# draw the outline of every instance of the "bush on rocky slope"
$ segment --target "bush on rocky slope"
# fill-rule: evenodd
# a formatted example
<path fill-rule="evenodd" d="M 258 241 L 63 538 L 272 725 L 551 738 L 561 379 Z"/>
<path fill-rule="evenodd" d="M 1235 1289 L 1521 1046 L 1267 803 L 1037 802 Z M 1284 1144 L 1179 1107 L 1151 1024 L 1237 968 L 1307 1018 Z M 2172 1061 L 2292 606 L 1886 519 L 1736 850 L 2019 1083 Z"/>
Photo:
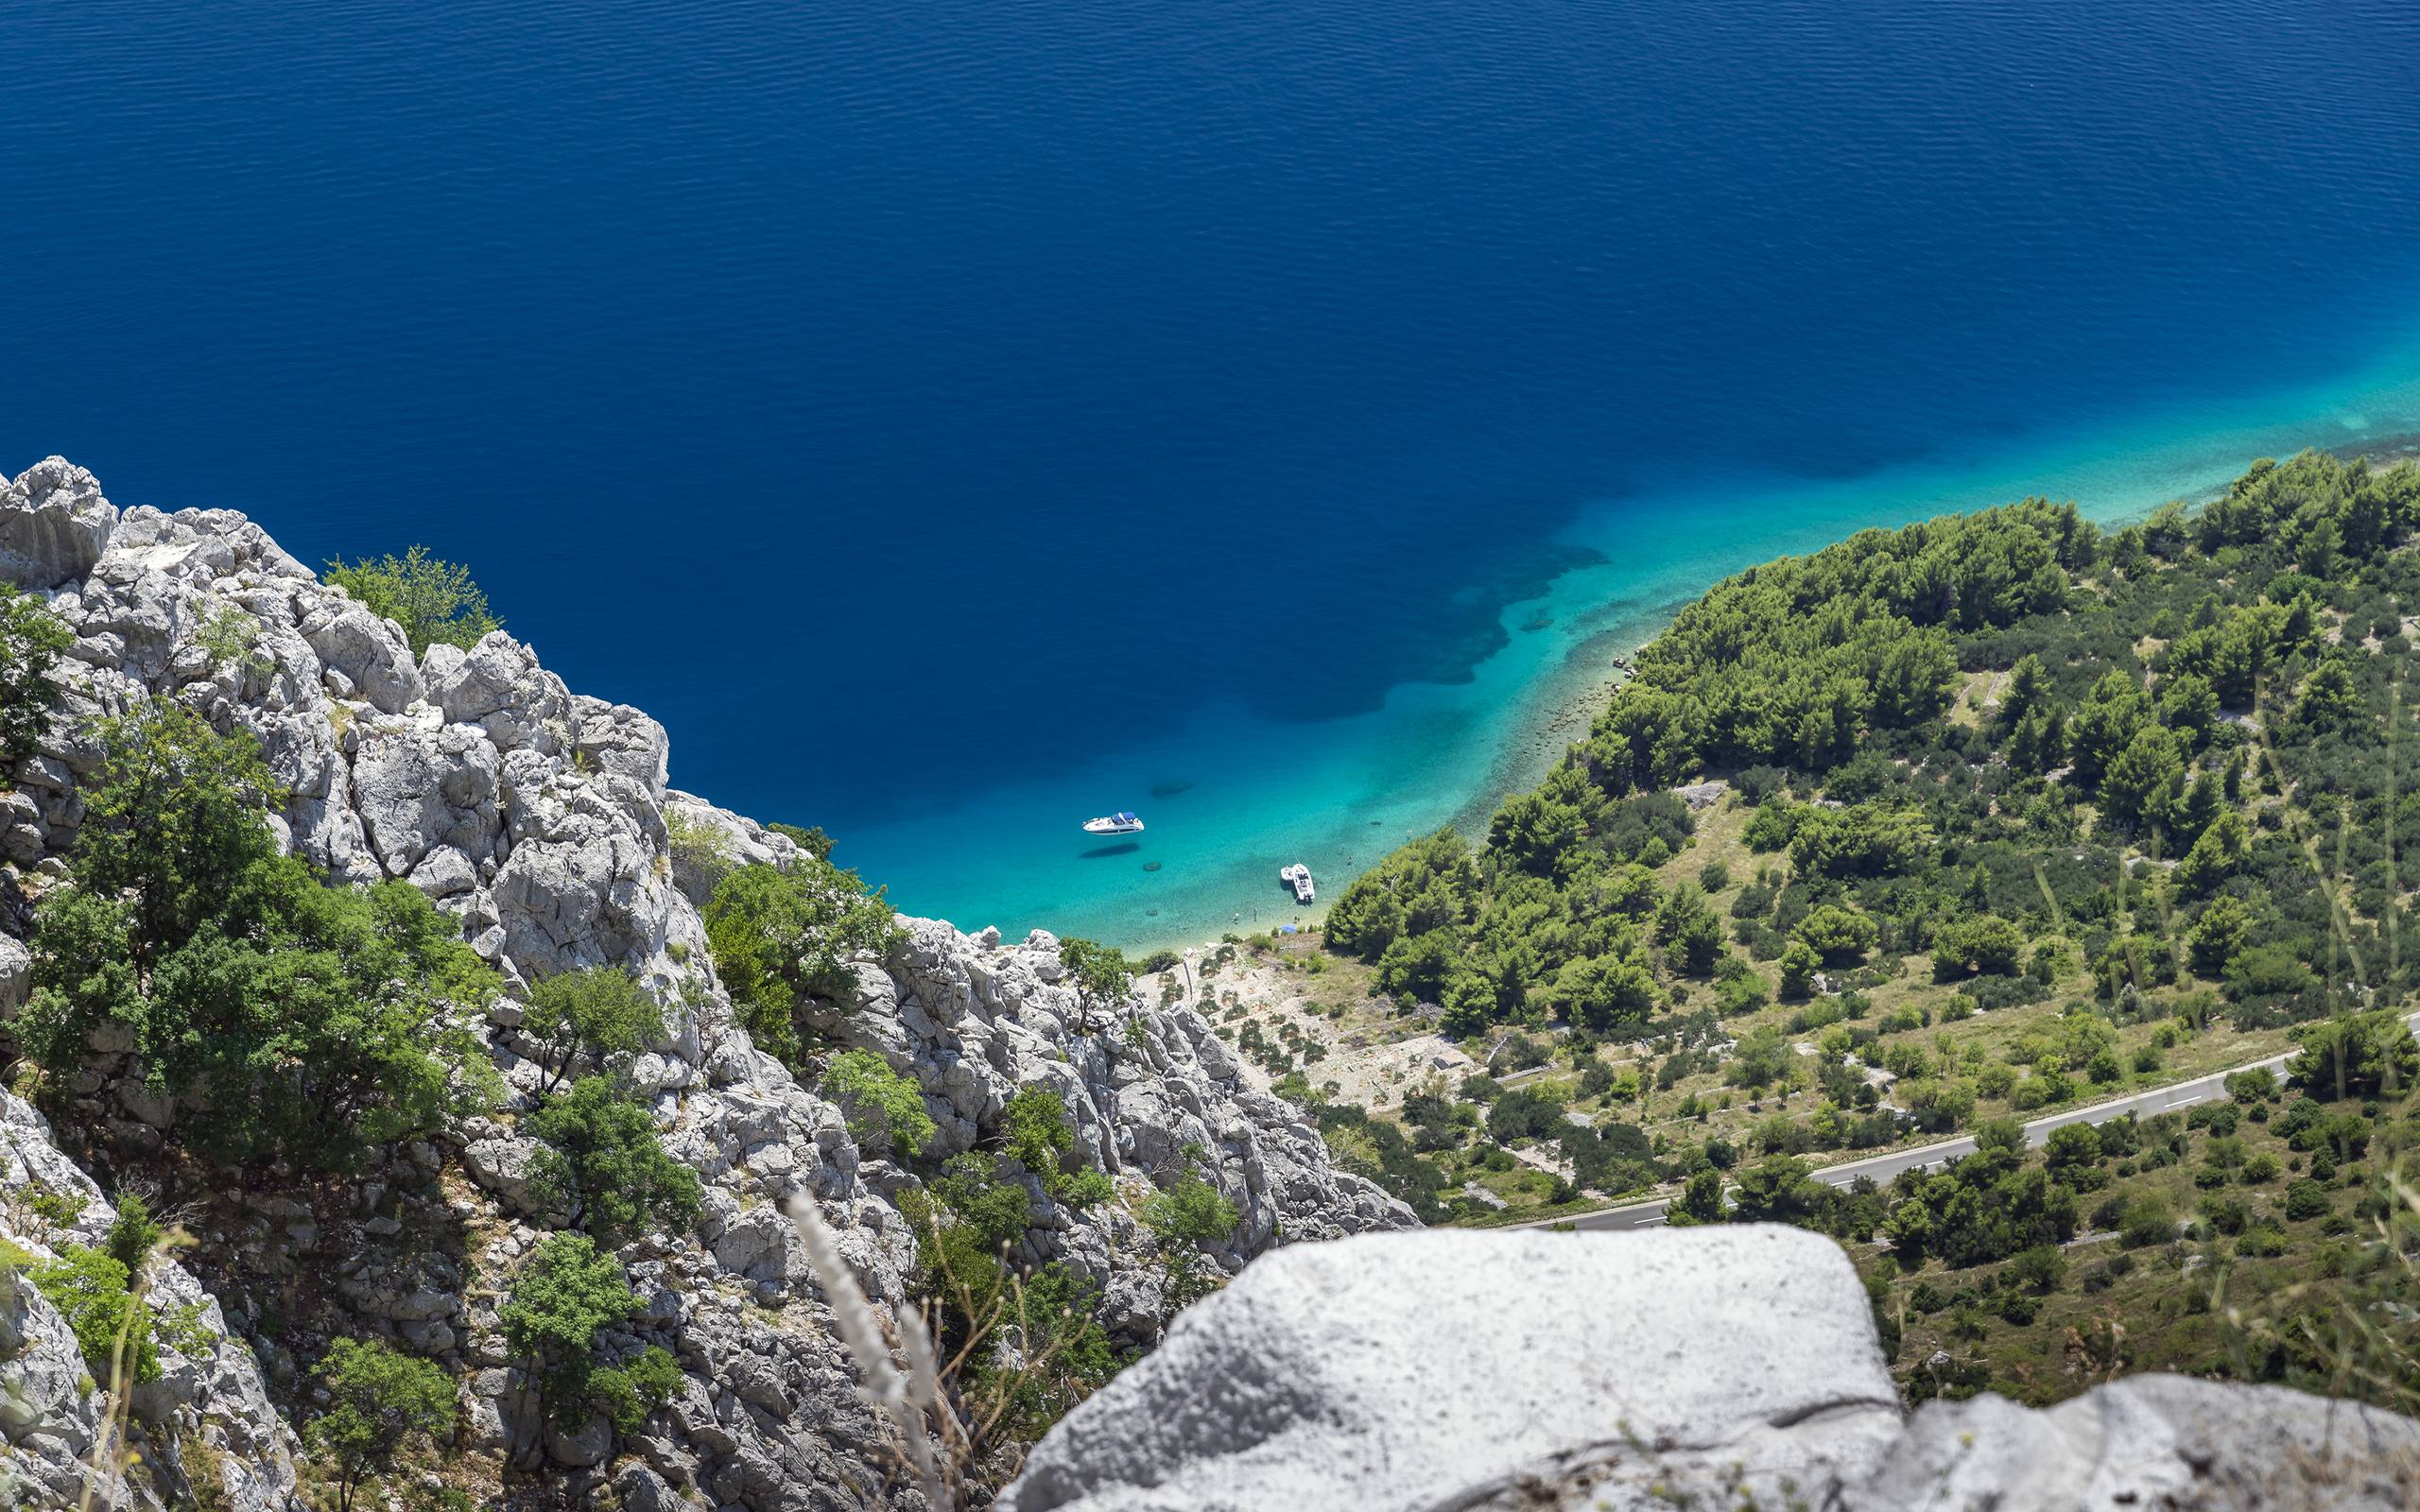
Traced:
<path fill-rule="evenodd" d="M 237 903 L 278 927 L 229 959 L 318 958 L 327 935 L 374 952 L 422 949 L 404 914 L 424 909 L 480 963 L 467 1068 L 494 1075 L 492 1112 L 442 1118 L 413 1139 L 361 1123 L 351 1170 L 323 1176 L 321 1140 L 238 1141 L 254 1159 L 237 1178 L 199 1139 L 216 1105 L 150 1093 L 148 1068 L 113 1014 L 93 1019 L 76 1073 L 46 1088 L 59 1141 L 182 1221 L 199 1242 L 152 1278 L 164 1321 L 201 1303 L 194 1327 L 159 1330 L 163 1377 L 133 1404 L 147 1473 L 103 1488 L 110 1508 L 217 1498 L 245 1512 L 282 1506 L 299 1445 L 269 1400 L 306 1419 L 314 1368 L 340 1339 L 375 1340 L 441 1369 L 461 1410 L 442 1452 L 407 1452 L 405 1469 L 463 1494 L 668 1507 L 681 1497 L 767 1512 L 892 1501 L 889 1455 L 780 1201 L 814 1193 L 874 1308 L 893 1318 L 925 1295 L 909 1212 L 970 1154 L 1020 1208 L 1001 1233 L 1033 1314 L 1066 1319 L 1065 1371 L 1020 1375 L 995 1435 L 1005 1455 L 1162 1329 L 1170 1311 L 1159 1246 L 1132 1210 L 1188 1172 L 1217 1188 L 1240 1217 L 1201 1263 L 1223 1276 L 1272 1242 L 1410 1222 L 1371 1186 L 1334 1172 L 1299 1112 L 1240 1086 L 1238 1066 L 1195 1014 L 1134 1009 L 1115 1034 L 1089 1033 L 1053 937 L 1011 941 L 890 916 L 779 833 L 667 789 L 665 732 L 638 712 L 575 696 L 507 634 L 413 652 L 404 630 L 320 583 L 239 514 L 114 509 L 83 472 L 56 459 L 0 488 L 0 574 L 39 593 L 75 639 L 52 673 L 59 702 L 34 754 L 0 773 L 0 1033 L 16 1036 L 32 954 L 58 949 L 17 903 L 72 897 L 87 831 L 107 850 L 102 730 L 112 719 L 188 717 L 267 768 L 266 858 L 243 856 L 234 885 L 158 932 L 172 954 L 194 949 Z M 560 1412 L 536 1410 L 542 1370 L 517 1350 L 502 1316 L 536 1256 L 563 1242 L 531 1124 L 582 1074 L 611 1076 L 700 1189 L 696 1222 L 648 1225 L 606 1259 L 637 1306 L 590 1332 L 592 1368 Z M 802 928 L 761 962 L 800 1074 L 762 1051 L 723 987 L 702 913 L 721 878 L 750 867 L 799 881 L 798 910 L 874 921 L 855 950 Z M 58 1310 L 22 1280 L 0 1311 L 31 1345 L 27 1418 L 0 1418 L 36 1506 L 70 1501 L 103 1404 L 76 1391 L 83 1366 Z M 911 1086 L 934 1131 L 915 1156 L 860 1146 L 843 1108 L 811 1090 L 842 1052 L 873 1057 Z M 545 983 L 595 969 L 628 977 L 660 1011 L 660 1031 L 567 1052 Z M 1059 1196 L 1006 1153 L 1010 1104 L 1037 1087 L 1064 1113 Z M 0 1234 L 39 1261 L 103 1239 L 110 1212 L 95 1190 L 65 1228 L 0 1211 Z M 0 1154 L 90 1190 L 40 1119 L 14 1103 Z M 307 977 L 313 991 L 390 1005 L 389 985 L 343 979 L 336 961 Z M 168 1001 L 273 1015 L 276 1004 L 242 991 Z M 213 629 L 233 607 L 258 628 L 238 655 Z M 1014 1370 L 1033 1356 L 984 1351 L 980 1368 Z M 400 961 L 396 979 L 424 987 L 427 971 Z"/>

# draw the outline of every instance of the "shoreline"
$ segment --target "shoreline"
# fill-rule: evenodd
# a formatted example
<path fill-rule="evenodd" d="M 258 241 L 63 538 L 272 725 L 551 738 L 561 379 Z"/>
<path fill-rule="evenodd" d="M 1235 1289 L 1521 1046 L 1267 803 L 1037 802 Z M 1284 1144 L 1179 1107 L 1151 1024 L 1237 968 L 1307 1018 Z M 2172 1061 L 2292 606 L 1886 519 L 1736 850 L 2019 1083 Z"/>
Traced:
<path fill-rule="evenodd" d="M 1733 572 L 1706 578 L 1694 593 L 1627 611 L 1618 601 L 1585 612 L 1608 616 L 1610 623 L 1575 642 L 1555 670 L 1537 679 L 1518 699 L 1530 710 L 1515 721 L 1489 765 L 1487 779 L 1456 806 L 1442 827 L 1453 827 L 1467 840 L 1483 840 L 1488 821 L 1506 798 L 1538 784 L 1591 729 L 1627 679 L 1616 661 L 1630 660 L 1662 634 L 1681 611 Z M 1334 896 L 1413 835 L 1406 835 L 1372 857 L 1334 883 L 1321 880 L 1319 901 L 1311 906 L 1294 905 L 1272 919 L 1262 909 L 1226 933 L 1237 938 L 1277 935 L 1289 923 L 1305 934 L 1324 926 Z M 2381 467 L 2420 466 L 2420 430 L 2397 430 L 2349 444 L 2308 444 L 2349 461 L 2365 456 Z M 1180 954 L 1216 951 L 1227 938 L 1173 933 L 1125 946 L 1133 956 L 1167 950 Z M 2143 522 L 2172 499 L 2150 505 L 2131 504 L 2084 516 L 2107 532 Z M 2224 495 L 2227 484 L 2219 484 L 2184 495 L 2180 501 L 2198 507 Z M 1760 558 L 1751 565 L 1808 553 L 1792 547 Z M 1945 509 L 1940 514 L 1968 513 L 1998 506 L 1979 505 L 1971 509 Z M 1508 617 L 1531 600 L 1521 600 L 1505 606 Z M 1552 627 L 1532 622 L 1520 628 L 1541 632 Z M 1854 530 L 1823 542 L 1826 547 L 1856 534 Z M 2237 472 L 2256 459 L 2245 455 Z"/>

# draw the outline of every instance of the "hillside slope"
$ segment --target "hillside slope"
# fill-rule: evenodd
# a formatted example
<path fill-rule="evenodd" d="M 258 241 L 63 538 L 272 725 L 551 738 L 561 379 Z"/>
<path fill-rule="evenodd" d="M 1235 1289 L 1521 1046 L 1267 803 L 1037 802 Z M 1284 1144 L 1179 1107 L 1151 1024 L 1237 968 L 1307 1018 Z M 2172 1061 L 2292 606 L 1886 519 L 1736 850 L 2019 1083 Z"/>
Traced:
<path fill-rule="evenodd" d="M 406 880 L 450 917 L 501 987 L 475 1031 L 503 1085 L 492 1108 L 424 1138 L 380 1145 L 338 1178 L 298 1158 L 213 1160 L 185 1138 L 207 1099 L 159 1093 L 123 1037 L 96 1031 L 78 1074 L 42 1081 L 51 1125 L 13 1097 L 6 1104 L 12 1191 L 30 1166 L 63 1200 L 6 1205 L 0 1233 L 14 1247 L 0 1322 L 36 1390 L 0 1419 L 0 1475 L 34 1505 L 71 1504 L 105 1399 L 78 1371 L 68 1324 L 32 1276 L 109 1228 L 103 1189 L 181 1217 L 198 1243 L 159 1268 L 154 1303 L 200 1301 L 197 1329 L 159 1339 L 164 1388 L 135 1393 L 140 1468 L 112 1480 L 100 1504 L 279 1506 L 315 1473 L 294 1430 L 314 1414 L 314 1366 L 337 1337 L 378 1338 L 439 1365 L 459 1394 L 459 1435 L 415 1471 L 429 1492 L 579 1500 L 609 1482 L 628 1507 L 669 1507 L 682 1495 L 762 1512 L 887 1503 L 894 1463 L 781 1204 L 802 1192 L 820 1200 L 877 1311 L 908 1309 L 929 1285 L 908 1213 L 947 1206 L 928 1189 L 949 1158 L 981 1145 L 992 1179 L 1026 1194 L 1012 1259 L 1071 1278 L 1117 1354 L 1149 1348 L 1200 1267 L 1230 1274 L 1272 1243 L 1410 1226 L 1411 1214 L 1367 1181 L 1333 1170 L 1316 1129 L 1292 1107 L 1242 1087 L 1235 1060 L 1196 1013 L 1121 1005 L 1112 1033 L 1069 981 L 1050 936 L 1012 942 L 908 919 L 881 957 L 849 961 L 855 989 L 807 1005 L 820 1032 L 791 1068 L 755 1045 L 713 971 L 703 905 L 731 868 L 798 864 L 793 839 L 668 788 L 666 733 L 642 712 L 575 695 L 507 633 L 412 655 L 402 630 L 320 579 L 239 512 L 112 507 L 89 472 L 51 457 L 0 490 L 0 579 L 33 593 L 71 631 L 49 724 L 0 793 L 0 1020 L 25 1010 L 45 896 L 67 886 L 109 720 L 167 701 L 256 743 L 284 798 L 269 817 L 281 845 L 337 885 Z M 596 1414 L 541 1420 L 499 1319 L 515 1276 L 559 1217 L 532 1189 L 528 1121 L 548 1077 L 518 1023 L 532 984 L 592 966 L 631 972 L 665 1010 L 666 1032 L 620 1073 L 651 1110 L 665 1147 L 701 1178 L 700 1216 L 688 1231 L 642 1234 L 618 1254 L 643 1308 L 596 1335 L 601 1358 L 664 1348 L 681 1367 L 666 1403 L 626 1433 Z M 868 1148 L 820 1074 L 853 1048 L 912 1078 L 934 1130 L 914 1160 Z M 1072 1139 L 1062 1172 L 1029 1172 L 1001 1154 L 1012 1099 L 1037 1087 L 1057 1094 Z M 1154 1194 L 1199 1180 L 1236 1214 L 1224 1236 L 1175 1245 L 1137 1217 Z M 1108 1178 L 1077 1200 L 1067 1173 Z"/>

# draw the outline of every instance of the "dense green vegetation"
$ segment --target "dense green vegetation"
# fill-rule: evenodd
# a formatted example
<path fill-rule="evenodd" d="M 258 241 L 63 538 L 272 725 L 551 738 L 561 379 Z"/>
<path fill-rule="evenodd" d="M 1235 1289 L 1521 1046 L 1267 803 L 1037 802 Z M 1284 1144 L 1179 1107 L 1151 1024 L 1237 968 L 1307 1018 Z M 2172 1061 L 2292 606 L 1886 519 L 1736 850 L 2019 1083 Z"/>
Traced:
<path fill-rule="evenodd" d="M 435 1365 L 401 1353 L 376 1340 L 335 1339 L 318 1370 L 329 1405 L 308 1427 L 307 1441 L 336 1470 L 337 1512 L 349 1512 L 365 1478 L 390 1466 L 399 1451 L 413 1439 L 434 1442 L 451 1429 L 457 1411 L 454 1385 Z"/>
<path fill-rule="evenodd" d="M 937 1130 L 913 1079 L 892 1070 L 880 1057 L 867 1051 L 847 1051 L 835 1056 L 825 1069 L 821 1091 L 844 1111 L 852 1134 L 863 1148 L 875 1154 L 894 1152 L 912 1159 Z"/>
<path fill-rule="evenodd" d="M 703 914 L 716 970 L 756 1045 L 800 1069 L 815 1038 L 805 1016 L 818 1002 L 851 1009 L 856 985 L 849 962 L 858 955 L 879 956 L 897 944 L 902 935 L 881 888 L 869 893 L 855 873 L 835 868 L 823 857 L 808 853 L 787 869 L 761 864 L 731 868 L 719 879 Z"/>
<path fill-rule="evenodd" d="M 0 583 L 0 766 L 9 766 L 32 752 L 57 700 L 50 674 L 61 653 L 73 643 L 73 632 L 42 600 Z"/>
<path fill-rule="evenodd" d="M 601 1333 L 644 1309 L 645 1301 L 631 1287 L 620 1263 L 581 1233 L 557 1232 L 547 1236 L 522 1265 L 499 1319 L 512 1356 L 536 1383 L 543 1406 L 560 1421 L 573 1426 L 598 1411 L 620 1432 L 632 1432 L 678 1388 L 682 1373 L 669 1353 L 655 1345 L 611 1365 L 597 1358 Z"/>
<path fill-rule="evenodd" d="M 372 612 L 397 623 L 404 630 L 413 656 L 423 655 L 433 643 L 468 648 L 502 625 L 463 565 L 436 559 L 416 544 L 400 558 L 389 554 L 374 561 L 366 558 L 349 565 L 339 558 L 324 564 L 323 580 L 345 591 Z"/>
<path fill-rule="evenodd" d="M 102 764 L 84 790 L 87 812 L 65 882 L 40 900 L 31 1001 L 13 1030 L 51 1097 L 62 1097 L 98 1041 L 130 1048 L 154 1097 L 178 1101 L 180 1125 L 195 1149 L 223 1162 L 269 1159 L 342 1169 L 372 1146 L 431 1131 L 449 1116 L 484 1106 L 495 1084 L 471 1021 L 497 992 L 494 975 L 460 940 L 458 926 L 408 884 L 391 881 L 362 889 L 327 886 L 302 860 L 279 853 L 265 815 L 272 784 L 249 733 L 221 734 L 178 705 L 157 703 L 96 728 Z"/>
<path fill-rule="evenodd" d="M 2015 1121 L 2299 1045 L 2314 1099 L 2394 1098 L 2417 1070 L 2402 1023 L 2415 971 L 2401 950 L 2420 863 L 2396 846 L 2420 824 L 2404 666 L 2420 601 L 2420 473 L 2310 455 L 2256 466 L 2218 502 L 2110 533 L 2042 501 L 1859 536 L 1719 583 L 1636 658 L 1636 674 L 1545 782 L 1504 802 L 1477 847 L 1447 832 L 1402 847 L 1341 894 L 1323 935 L 1407 1018 L 1463 1040 L 1488 1074 L 1407 1086 L 1387 1114 L 1329 1102 L 1318 1111 L 1338 1151 L 1431 1216 L 1473 1221 L 1665 1188 L 1681 1217 L 1771 1216 L 1884 1243 L 1904 1275 L 1930 1265 L 1963 1272 L 2067 1243 L 2093 1222 L 2083 1133 L 2028 1157 Z M 1808 1177 L 1810 1160 L 1941 1137 L 1973 1129 L 1979 1154 L 1884 1192 L 1839 1192 Z M 2311 1271 L 2310 1248 L 2297 1240 L 2263 1263 Z M 1715 778 L 1694 806 L 1672 790 Z"/>
<path fill-rule="evenodd" d="M 1011 1100 L 1006 1149 L 959 1153 L 929 1174 L 922 1190 L 905 1189 L 898 1198 L 918 1241 L 918 1290 L 937 1307 L 944 1347 L 966 1361 L 958 1388 L 971 1403 L 978 1440 L 1030 1442 L 1074 1404 L 1109 1379 L 1120 1364 L 1097 1318 L 1098 1290 L 1062 1264 L 1021 1270 L 1008 1261 L 1036 1217 L 1022 1174 L 1030 1173 L 1055 1196 L 1080 1205 L 1110 1196 L 1108 1177 L 1091 1167 L 1069 1171 L 1074 1134 L 1057 1092 L 1031 1087 Z M 1014 1350 L 997 1348 L 1008 1338 L 1019 1341 Z"/>

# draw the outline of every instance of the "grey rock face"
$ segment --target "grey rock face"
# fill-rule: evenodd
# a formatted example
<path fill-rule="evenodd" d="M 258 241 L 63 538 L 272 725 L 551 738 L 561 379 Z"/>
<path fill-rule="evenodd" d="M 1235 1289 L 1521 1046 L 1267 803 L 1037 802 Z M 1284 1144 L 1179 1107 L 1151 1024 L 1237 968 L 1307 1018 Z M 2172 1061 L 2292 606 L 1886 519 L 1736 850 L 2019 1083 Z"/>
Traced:
<path fill-rule="evenodd" d="M 450 1159 L 479 1188 L 489 1237 L 456 1276 L 372 1250 L 333 1282 L 354 1330 L 430 1353 L 462 1378 L 473 1442 L 498 1452 L 516 1443 L 566 1476 L 595 1475 L 633 1496 L 755 1512 L 889 1503 L 888 1459 L 795 1235 L 778 1215 L 784 1196 L 808 1191 L 821 1201 L 877 1309 L 908 1307 L 915 1245 L 892 1195 L 916 1178 L 856 1143 L 840 1109 L 750 1041 L 711 972 L 700 907 L 731 866 L 793 864 L 799 848 L 752 821 L 669 789 L 664 728 L 638 711 L 572 695 L 523 643 L 498 630 L 467 650 L 439 644 L 414 664 L 398 628 L 325 585 L 233 510 L 112 510 L 81 470 L 46 462 L 0 493 L 0 541 L 18 553 L 1 570 L 40 584 L 77 635 L 52 734 L 0 807 L 0 869 L 36 892 L 60 868 L 84 815 L 78 787 L 97 762 L 93 721 L 166 697 L 258 738 L 288 803 L 272 820 L 289 848 L 343 883 L 407 879 L 452 916 L 513 994 L 549 973 L 590 965 L 629 970 L 666 1004 L 668 1033 L 631 1071 L 653 1102 L 666 1146 L 707 1183 L 697 1231 L 643 1240 L 621 1257 L 651 1306 L 608 1342 L 607 1358 L 659 1344 L 683 1365 L 684 1391 L 636 1437 L 601 1449 L 593 1432 L 514 1435 L 524 1408 L 502 1340 L 496 1303 L 551 1215 L 532 1210 L 528 1144 L 480 1120 L 404 1156 L 425 1175 Z M 1300 1111 L 1241 1087 L 1235 1063 L 1197 1015 L 1118 1008 L 1114 1028 L 1084 1025 L 1047 934 L 1013 943 L 908 919 L 908 944 L 888 959 L 857 962 L 858 1002 L 832 1006 L 829 1038 L 874 1050 L 923 1088 L 945 1155 L 999 1133 L 1009 1099 L 1038 1083 L 1064 1095 L 1087 1157 L 1119 1179 L 1117 1198 L 1080 1211 L 1039 1196 L 1021 1261 L 1064 1263 L 1100 1286 L 1122 1343 L 1148 1345 L 1167 1321 L 1159 1254 L 1130 1206 L 1190 1170 L 1217 1183 L 1245 1221 L 1205 1263 L 1228 1274 L 1273 1242 L 1412 1226 L 1410 1213 L 1361 1178 L 1337 1172 Z M 282 1443 L 255 1374 L 238 1379 L 194 1374 L 191 1408 L 239 1444 Z M 493 1054 L 523 1113 L 538 1080 L 510 999 L 491 1015 Z M 122 1130 L 169 1120 L 121 1082 L 86 1109 Z M 253 655 L 224 658 L 203 647 L 202 629 L 232 615 L 250 625 Z M 21 990 L 17 951 L 0 935 L 0 1013 Z M 281 1240 L 309 1246 L 322 1236 L 299 1213 L 279 1216 Z M 269 1340 L 261 1351 L 281 1382 L 302 1366 Z M 360 1225 L 374 1239 L 399 1227 L 383 1213 Z"/>
<path fill-rule="evenodd" d="M 230 1332 L 218 1307 L 181 1263 L 161 1262 L 148 1296 L 155 1312 L 190 1316 L 196 1328 L 179 1332 L 182 1345 L 160 1344 L 161 1381 L 134 1392 L 130 1445 L 164 1476 L 112 1480 L 95 1504 L 149 1511 L 203 1501 L 247 1512 L 286 1508 L 295 1487 L 294 1435 L 270 1403 L 251 1349 Z M 0 1458 L 0 1488 L 11 1508 L 73 1507 L 82 1492 L 86 1457 L 104 1429 L 108 1405 L 102 1391 L 83 1389 L 92 1375 L 70 1327 L 26 1275 L 0 1283 L 0 1435 L 14 1452 Z M 76 1219 L 60 1228 L 0 1203 L 0 1236 L 42 1259 L 55 1258 L 68 1245 L 98 1246 L 113 1212 L 97 1185 L 57 1149 L 42 1116 L 12 1094 L 0 1090 L 0 1191 L 19 1193 L 39 1188 L 83 1204 Z"/>
<path fill-rule="evenodd" d="M 1291 1246 L 1262 1258 L 1225 1291 L 1184 1313 L 1161 1348 L 1068 1417 L 1035 1451 L 1000 1507 L 1016 1512 L 1352 1506 L 1411 1509 L 1476 1504 L 1572 1457 L 1614 1453 L 1591 1494 L 1613 1506 L 1651 1505 L 1650 1489 L 1719 1500 L 1734 1462 L 1753 1467 L 1743 1486 L 1764 1504 L 1782 1505 L 1781 1480 L 1806 1486 L 1876 1465 L 1899 1427 L 1897 1398 L 1872 1333 L 1863 1289 L 1838 1246 L 1817 1235 L 1781 1228 L 1724 1228 L 1610 1235 L 1426 1233 Z"/>
<path fill-rule="evenodd" d="M 0 578 L 24 589 L 47 590 L 82 578 L 103 553 L 118 517 L 90 472 L 53 455 L 0 488 Z"/>
<path fill-rule="evenodd" d="M 2276 1387 L 2221 1383 L 2170 1375 L 2151 1375 L 2118 1381 L 2039 1413 L 1989 1394 L 1962 1402 L 1931 1402 L 1918 1411 L 1880 1472 L 1858 1490 L 1870 1505 L 1959 1512 L 2064 1512 L 2067 1508 L 2187 1507 L 2231 1512 L 2290 1507 L 2359 1512 L 2388 1512 L 2420 1503 L 2420 1425 L 2392 1414 Z"/>
<path fill-rule="evenodd" d="M 0 934 L 0 1019 L 7 1019 L 25 1004 L 30 988 L 31 955 L 23 942 Z"/>
<path fill-rule="evenodd" d="M 1443 1512 L 1656 1512 L 1675 1506 L 1795 1506 L 1829 1512 L 2094 1512 L 2322 1508 L 2374 1512 L 2420 1504 L 2420 1422 L 2295 1392 L 2152 1375 L 2119 1382 L 2038 1413 L 1994 1396 L 1926 1405 L 1902 1423 L 1861 1286 L 1837 1246 L 1801 1230 L 1757 1226 L 1620 1233 L 1385 1235 L 1278 1250 L 1181 1318 L 1165 1344 L 1060 1423 L 996 1504 L 1004 1512 L 1230 1512 L 1296 1506 Z"/>

